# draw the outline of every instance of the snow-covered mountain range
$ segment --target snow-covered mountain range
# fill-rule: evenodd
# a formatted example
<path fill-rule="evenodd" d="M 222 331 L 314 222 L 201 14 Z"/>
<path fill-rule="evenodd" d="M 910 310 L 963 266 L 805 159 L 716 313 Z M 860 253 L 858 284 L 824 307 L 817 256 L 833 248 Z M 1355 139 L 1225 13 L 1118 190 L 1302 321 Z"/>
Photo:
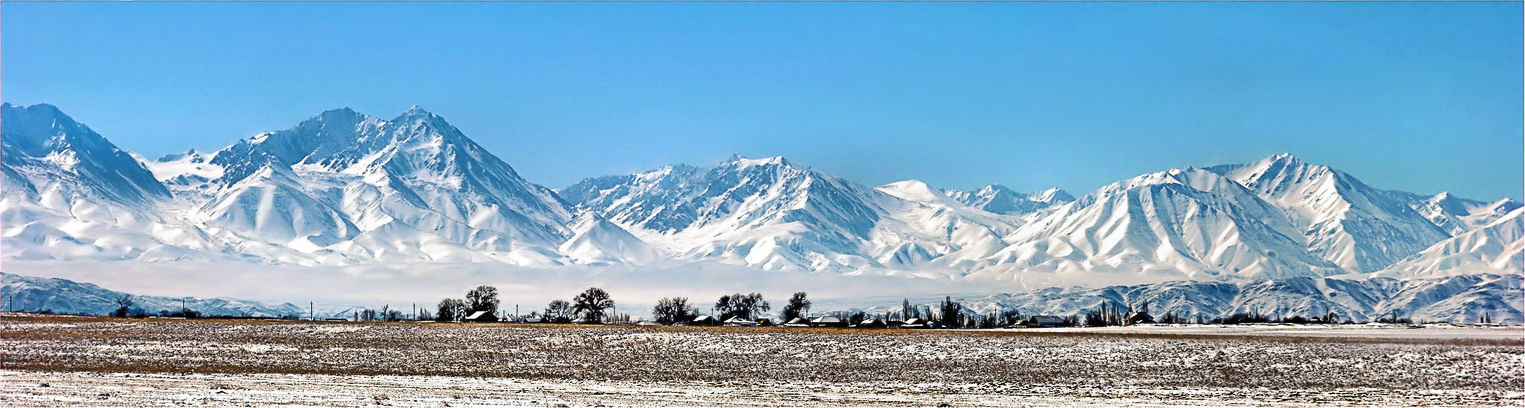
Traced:
<path fill-rule="evenodd" d="M 1025 314 L 1044 314 L 1068 316 L 1096 309 L 1103 304 L 1137 310 L 1146 307 L 1156 318 L 1171 313 L 1186 319 L 1225 317 L 1240 313 L 1265 315 L 1270 318 L 1317 317 L 1336 312 L 1341 321 L 1367 322 L 1394 316 L 1420 322 L 1476 323 L 1485 319 L 1495 323 L 1525 323 L 1521 308 L 1525 301 L 1525 276 L 1518 274 L 1501 275 L 1479 274 L 1402 280 L 1386 278 L 1350 279 L 1304 277 L 1233 283 L 1221 282 L 1180 281 L 1095 288 L 1078 287 L 1048 288 L 1028 292 L 1000 294 L 959 300 L 971 312 L 988 313 L 1004 310 L 1018 310 Z"/>
<path fill-rule="evenodd" d="M 292 316 L 307 317 L 308 310 L 289 303 L 270 305 L 253 301 L 225 298 L 173 297 L 132 294 L 107 289 L 93 284 L 55 278 L 41 278 L 6 273 L 0 275 L 0 295 L 6 302 L 0 305 L 0 310 L 9 311 L 38 312 L 46 311 L 51 313 L 75 315 L 108 315 L 119 307 L 117 300 L 121 295 L 131 295 L 132 307 L 148 314 L 157 314 L 161 311 L 179 312 L 184 308 L 209 316 L 285 317 Z"/>
<path fill-rule="evenodd" d="M 163 262 L 191 259 L 267 264 L 350 265 L 456 262 L 543 268 L 561 265 L 644 265 L 663 262 L 714 262 L 760 268 L 993 280 L 1029 288 L 1073 284 L 1147 283 L 1184 280 L 1238 282 L 1361 274 L 1407 279 L 1486 273 L 1521 274 L 1521 204 L 1512 200 L 1474 201 L 1444 193 L 1428 196 L 1371 187 L 1345 172 L 1282 154 L 1243 164 L 1165 170 L 1119 181 L 1078 197 L 1057 189 L 1022 194 L 994 184 L 971 192 L 941 189 L 913 180 L 868 187 L 781 157 L 732 159 L 706 167 L 674 165 L 642 173 L 591 178 L 558 190 L 534 184 L 440 117 L 416 107 L 389 120 L 342 109 L 325 112 L 285 130 L 262 133 L 212 153 L 190 152 L 149 159 L 128 153 L 52 106 L 3 106 L 0 215 L 1 259 Z"/>

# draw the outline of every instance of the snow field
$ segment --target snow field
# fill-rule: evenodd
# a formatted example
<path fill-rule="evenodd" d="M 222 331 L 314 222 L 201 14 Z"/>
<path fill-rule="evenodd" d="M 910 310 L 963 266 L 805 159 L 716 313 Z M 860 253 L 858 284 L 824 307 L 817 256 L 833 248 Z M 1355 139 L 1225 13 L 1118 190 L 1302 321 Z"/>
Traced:
<path fill-rule="evenodd" d="M 8 317 L 0 320 L 0 370 L 0 404 L 10 406 L 55 405 L 66 398 L 81 398 L 76 405 L 155 405 L 192 397 L 213 398 L 202 403 L 341 405 L 374 404 L 377 394 L 398 405 L 664 405 L 668 406 L 767 405 L 798 401 L 800 405 L 899 405 L 1012 406 L 1035 405 L 1266 405 L 1309 406 L 1345 403 L 1367 405 L 1518 405 L 1525 402 L 1515 386 L 1525 379 L 1525 348 L 1513 341 L 1478 339 L 1466 342 L 1415 341 L 1400 334 L 1365 338 L 1263 336 L 1251 332 L 1220 336 L 1161 333 L 1088 333 L 717 328 L 667 328 L 484 324 L 380 324 L 224 321 L 138 321 L 76 318 L 61 326 L 56 318 Z M 122 385 L 105 377 L 133 384 L 131 393 L 105 390 Z M 248 391 L 213 389 L 214 384 L 234 384 Z M 52 381 L 59 387 L 38 387 L 36 383 Z"/>

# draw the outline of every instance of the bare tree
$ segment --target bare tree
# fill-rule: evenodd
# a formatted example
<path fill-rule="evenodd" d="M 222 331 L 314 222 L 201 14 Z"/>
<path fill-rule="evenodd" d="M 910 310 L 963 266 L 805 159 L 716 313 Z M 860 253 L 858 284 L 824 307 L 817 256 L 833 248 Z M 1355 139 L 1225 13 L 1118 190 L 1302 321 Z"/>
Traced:
<path fill-rule="evenodd" d="M 1004 309 L 1000 311 L 1000 320 L 999 325 L 1006 326 L 1014 324 L 1023 319 L 1023 316 L 1018 309 Z"/>
<path fill-rule="evenodd" d="M 451 298 L 447 298 L 440 301 L 437 308 L 436 320 L 442 322 L 455 321 L 465 316 L 466 306 L 464 301 L 460 299 Z"/>
<path fill-rule="evenodd" d="M 498 295 L 498 291 L 495 287 L 483 285 L 476 288 L 468 292 L 466 296 L 467 304 L 467 314 L 482 311 L 486 311 L 490 320 L 496 320 L 496 315 L 499 304 Z"/>
<path fill-rule="evenodd" d="M 571 304 L 564 300 L 553 300 L 548 305 L 544 313 L 544 321 L 551 323 L 567 323 L 571 321 L 572 311 Z"/>
<path fill-rule="evenodd" d="M 715 310 L 720 313 L 719 320 L 727 320 L 734 317 L 751 320 L 755 317 L 760 317 L 762 312 L 767 312 L 770 308 L 769 303 L 765 301 L 760 293 L 753 293 L 745 295 L 737 293 L 730 295 L 724 295 L 715 303 Z"/>
<path fill-rule="evenodd" d="M 128 316 L 129 310 L 136 303 L 132 295 L 123 293 L 116 296 L 114 300 L 119 307 L 116 310 L 113 314 L 114 317 L 124 317 Z"/>
<path fill-rule="evenodd" d="M 697 317 L 697 309 L 689 305 L 687 297 L 675 297 L 671 298 L 661 298 L 653 309 L 653 319 L 657 322 L 663 324 L 670 324 L 682 322 L 689 322 Z"/>
<path fill-rule="evenodd" d="M 780 317 L 786 323 L 796 318 L 804 317 L 811 304 L 805 292 L 795 292 L 792 296 L 786 306 L 782 309 Z"/>
<path fill-rule="evenodd" d="M 940 326 L 945 327 L 954 328 L 963 327 L 965 318 L 963 307 L 959 302 L 952 301 L 950 297 L 945 297 L 945 299 L 939 306 L 940 312 Z"/>
<path fill-rule="evenodd" d="M 903 298 L 902 311 L 902 319 L 908 320 L 908 319 L 921 317 L 919 309 L 914 306 L 910 303 L 908 299 Z"/>
<path fill-rule="evenodd" d="M 581 316 L 584 322 L 599 323 L 603 322 L 604 310 L 614 306 L 614 302 L 607 292 L 600 288 L 593 287 L 574 297 L 573 303 L 573 312 Z"/>

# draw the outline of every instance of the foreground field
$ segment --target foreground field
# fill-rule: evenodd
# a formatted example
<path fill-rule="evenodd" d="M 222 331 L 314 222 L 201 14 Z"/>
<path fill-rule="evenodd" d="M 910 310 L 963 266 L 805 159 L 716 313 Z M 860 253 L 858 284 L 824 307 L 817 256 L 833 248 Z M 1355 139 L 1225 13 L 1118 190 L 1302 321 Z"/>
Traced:
<path fill-rule="evenodd" d="M 1523 405 L 1525 396 L 1515 392 L 1525 380 L 1525 349 L 1518 340 L 1460 335 L 1442 339 L 1415 337 L 1403 329 L 1372 329 L 1364 337 L 1175 333 L 1171 330 L 1114 332 L 1013 331 L 1009 332 L 546 326 L 533 325 L 391 324 L 86 319 L 13 316 L 0 317 L 0 406 L 231 404 L 368 405 L 709 405 L 920 405 L 987 406 L 1133 404 L 1168 405 L 1325 405 L 1343 403 L 1378 405 Z"/>

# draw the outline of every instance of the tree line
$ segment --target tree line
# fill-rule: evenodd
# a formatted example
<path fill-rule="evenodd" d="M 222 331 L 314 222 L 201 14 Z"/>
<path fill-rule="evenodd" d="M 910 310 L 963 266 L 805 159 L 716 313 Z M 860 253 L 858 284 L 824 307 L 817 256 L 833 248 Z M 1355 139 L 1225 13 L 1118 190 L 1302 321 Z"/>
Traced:
<path fill-rule="evenodd" d="M 576 295 L 569 301 L 560 299 L 549 302 L 543 311 L 533 311 L 524 316 L 501 317 L 499 291 L 494 286 L 482 285 L 468 291 L 463 298 L 443 298 L 432 311 L 416 310 L 411 320 L 458 321 L 512 321 L 550 323 L 630 323 L 629 314 L 610 313 L 616 306 L 613 298 L 603 288 L 591 287 Z M 1006 309 L 985 313 L 972 312 L 949 297 L 933 305 L 917 305 L 904 298 L 900 309 L 873 314 L 862 311 L 833 311 L 817 316 L 836 318 L 830 325 L 859 327 L 894 326 L 913 322 L 921 327 L 960 328 L 980 329 L 1032 325 L 1037 320 L 1014 309 Z M 1331 311 L 1315 317 L 1290 316 L 1272 317 L 1253 310 L 1209 319 L 1199 315 L 1187 320 L 1172 310 L 1160 316 L 1150 314 L 1147 300 L 1140 306 L 1104 301 L 1096 307 L 1068 316 L 1042 316 L 1044 326 L 1116 326 L 1153 323 L 1176 324 L 1239 324 L 1262 323 L 1315 324 L 1354 323 Z M 810 319 L 811 302 L 805 292 L 795 292 L 779 311 L 777 322 L 767 315 L 773 308 L 761 293 L 737 293 L 721 295 L 712 306 L 707 324 L 720 324 L 730 321 L 764 325 L 799 323 Z M 651 309 L 651 320 L 659 325 L 692 324 L 704 314 L 686 297 L 663 297 Z M 162 310 L 155 314 L 138 308 L 132 294 L 119 294 L 113 299 L 117 305 L 110 317 L 205 317 L 200 312 L 183 307 L 179 310 Z M 379 310 L 365 309 L 354 311 L 356 321 L 395 321 L 408 320 L 403 311 L 384 306 Z M 1380 323 L 1413 323 L 1394 311 L 1374 319 Z M 1492 323 L 1492 315 L 1484 314 L 1478 318 L 1480 323 Z M 224 318 L 238 318 L 243 316 L 216 316 Z M 294 315 L 280 318 L 300 319 Z"/>
<path fill-rule="evenodd" d="M 760 293 L 737 293 L 721 295 L 713 304 L 708 315 L 701 313 L 697 304 L 686 297 L 660 297 L 651 311 L 651 321 L 658 324 L 692 324 L 703 316 L 710 316 L 709 325 L 735 321 L 765 325 L 795 323 L 810 319 L 811 301 L 806 292 L 794 292 L 779 312 L 777 322 L 769 314 L 774 308 Z M 959 303 L 947 297 L 935 307 L 914 305 L 904 298 L 901 310 L 873 315 L 860 311 L 840 311 L 821 314 L 836 318 L 835 324 L 844 326 L 885 325 L 909 321 L 920 322 L 928 327 L 963 328 L 986 328 L 1005 327 L 1019 323 L 1027 316 L 1012 310 L 983 314 L 970 313 Z M 592 287 L 575 296 L 571 301 L 560 299 L 550 301 L 543 310 L 512 317 L 514 321 L 549 323 L 597 323 L 630 322 L 629 315 L 605 313 L 616 306 L 613 298 L 602 288 Z M 468 292 L 465 298 L 445 298 L 438 303 L 435 313 L 419 320 L 452 321 L 468 320 L 500 321 L 498 291 L 493 286 L 480 286 Z"/>

